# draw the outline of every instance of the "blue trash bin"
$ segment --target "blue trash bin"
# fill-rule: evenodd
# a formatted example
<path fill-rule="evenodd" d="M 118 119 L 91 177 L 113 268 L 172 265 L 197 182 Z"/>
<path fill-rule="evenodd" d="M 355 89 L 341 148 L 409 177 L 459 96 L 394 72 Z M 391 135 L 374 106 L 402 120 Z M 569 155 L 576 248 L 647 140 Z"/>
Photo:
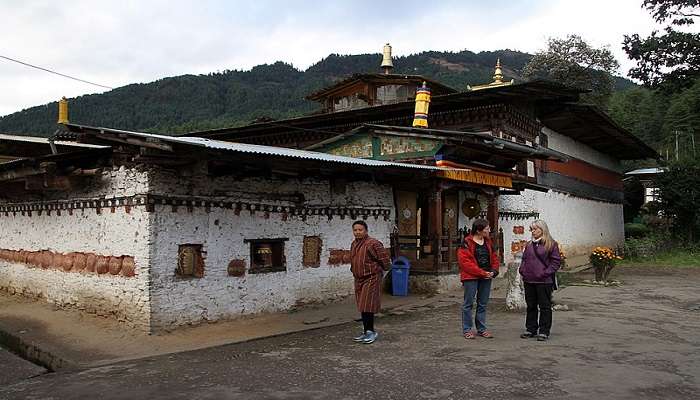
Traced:
<path fill-rule="evenodd" d="M 392 283 L 392 295 L 397 296 L 408 296 L 408 290 L 410 262 L 405 256 L 401 256 L 394 260 L 391 267 Z"/>

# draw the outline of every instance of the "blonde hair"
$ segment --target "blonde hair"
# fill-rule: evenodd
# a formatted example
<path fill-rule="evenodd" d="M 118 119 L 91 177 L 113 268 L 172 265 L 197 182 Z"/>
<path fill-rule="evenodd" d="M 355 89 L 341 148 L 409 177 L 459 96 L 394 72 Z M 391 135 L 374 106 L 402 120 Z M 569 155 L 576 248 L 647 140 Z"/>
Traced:
<path fill-rule="evenodd" d="M 534 226 L 540 228 L 542 232 L 542 242 L 544 245 L 547 252 L 551 251 L 556 242 L 552 237 L 545 221 L 541 220 L 535 220 L 530 226 Z"/>

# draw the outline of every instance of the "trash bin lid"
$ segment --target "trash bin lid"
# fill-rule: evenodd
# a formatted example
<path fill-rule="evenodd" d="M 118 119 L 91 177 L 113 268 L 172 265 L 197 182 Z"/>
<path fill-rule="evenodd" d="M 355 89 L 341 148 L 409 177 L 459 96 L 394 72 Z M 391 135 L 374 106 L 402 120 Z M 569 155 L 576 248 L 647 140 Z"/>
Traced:
<path fill-rule="evenodd" d="M 393 260 L 392 264 L 392 268 L 410 268 L 410 261 L 404 256 L 400 256 Z"/>

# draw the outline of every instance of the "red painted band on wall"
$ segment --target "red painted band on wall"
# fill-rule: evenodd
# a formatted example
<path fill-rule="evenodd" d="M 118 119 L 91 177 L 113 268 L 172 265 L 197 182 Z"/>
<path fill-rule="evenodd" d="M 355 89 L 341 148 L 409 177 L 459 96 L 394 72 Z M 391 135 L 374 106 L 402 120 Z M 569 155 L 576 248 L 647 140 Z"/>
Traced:
<path fill-rule="evenodd" d="M 622 174 L 598 167 L 584 161 L 573 159 L 568 162 L 564 163 L 553 161 L 545 161 L 543 171 L 558 173 L 562 175 L 578 179 L 591 184 L 617 190 L 623 190 Z"/>

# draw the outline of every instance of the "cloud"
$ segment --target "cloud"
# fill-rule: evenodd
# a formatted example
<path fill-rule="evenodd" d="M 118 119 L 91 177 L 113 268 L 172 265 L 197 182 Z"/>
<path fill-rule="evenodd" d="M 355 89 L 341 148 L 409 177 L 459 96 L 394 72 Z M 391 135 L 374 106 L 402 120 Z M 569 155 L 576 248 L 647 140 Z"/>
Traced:
<path fill-rule="evenodd" d="M 258 64 L 286 61 L 303 70 L 331 53 L 347 54 L 378 53 L 385 42 L 391 42 L 396 55 L 406 55 L 427 50 L 478 51 L 508 48 L 530 52 L 544 48 L 547 37 L 578 33 L 595 45 L 609 45 L 624 67 L 622 73 L 629 69 L 619 45 L 625 33 L 648 33 L 653 27 L 652 21 L 636 0 L 542 1 L 524 0 L 496 3 L 477 1 L 403 1 L 390 3 L 364 0 L 348 2 L 312 1 L 297 2 L 231 1 L 140 1 L 100 2 L 81 0 L 62 3 L 30 0 L 21 2 L 3 2 L 0 6 L 4 31 L 13 33 L 3 37 L 0 54 L 49 68 L 87 80 L 115 87 L 189 73 L 199 74 L 230 69 L 249 69 Z M 56 100 L 62 96 L 70 97 L 104 91 L 99 88 L 0 60 L 0 115 Z"/>

